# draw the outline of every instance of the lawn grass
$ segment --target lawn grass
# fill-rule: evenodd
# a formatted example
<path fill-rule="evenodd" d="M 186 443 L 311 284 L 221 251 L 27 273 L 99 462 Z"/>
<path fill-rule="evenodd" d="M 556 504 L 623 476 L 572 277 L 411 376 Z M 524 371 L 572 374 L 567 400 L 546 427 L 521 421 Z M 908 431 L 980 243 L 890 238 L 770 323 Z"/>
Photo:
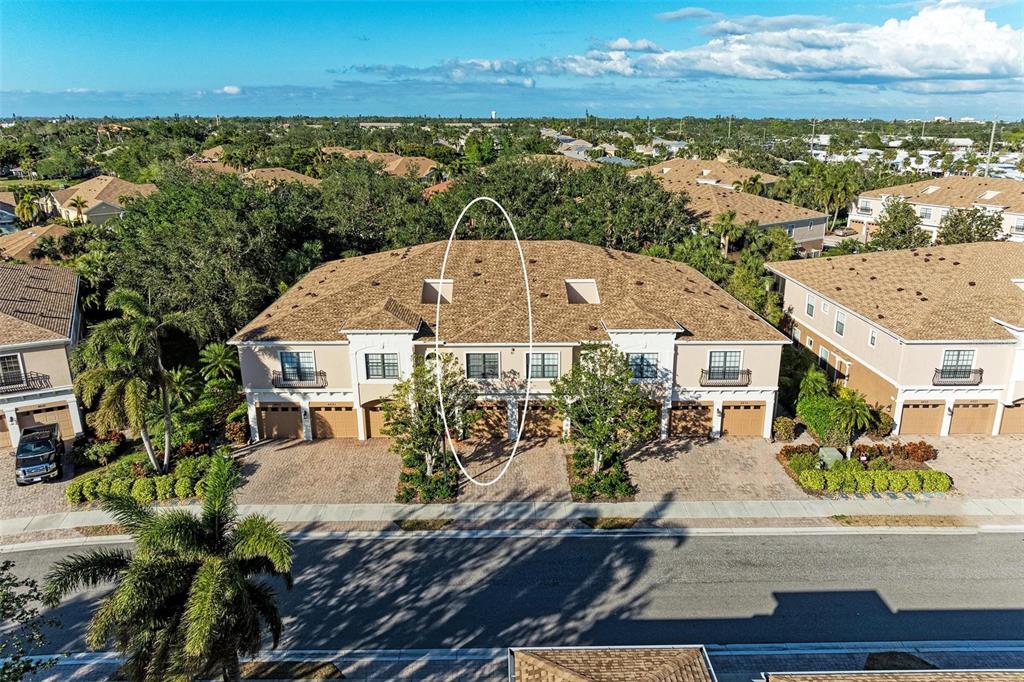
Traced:
<path fill-rule="evenodd" d="M 321 661 L 304 661 L 300 662 L 249 662 L 241 664 L 241 679 L 246 680 L 335 680 L 345 679 L 341 671 L 334 663 Z"/>
<path fill-rule="evenodd" d="M 430 531 L 439 530 L 451 524 L 453 520 L 446 518 L 441 518 L 437 519 L 405 519 L 395 520 L 394 522 L 402 531 Z"/>
<path fill-rule="evenodd" d="M 844 515 L 834 515 L 829 518 L 840 526 L 893 526 L 916 527 L 956 527 L 968 525 L 963 518 L 952 516 L 910 516 L 888 515 L 860 515 L 856 516 Z"/>
<path fill-rule="evenodd" d="M 48 179 L 44 180 L 24 178 L 25 179 L 12 179 L 0 180 L 0 191 L 14 192 L 21 188 L 29 186 L 44 186 L 53 189 L 57 189 L 70 186 L 81 182 L 81 180 Z"/>
<path fill-rule="evenodd" d="M 584 517 L 580 519 L 584 524 L 596 530 L 616 530 L 632 528 L 639 520 L 638 518 L 624 517 Z"/>

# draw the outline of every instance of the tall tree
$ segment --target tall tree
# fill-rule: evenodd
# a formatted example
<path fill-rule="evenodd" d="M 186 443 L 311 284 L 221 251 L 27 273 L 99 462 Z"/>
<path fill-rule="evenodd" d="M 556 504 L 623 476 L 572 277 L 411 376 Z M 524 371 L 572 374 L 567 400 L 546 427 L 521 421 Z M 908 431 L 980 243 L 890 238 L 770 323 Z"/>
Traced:
<path fill-rule="evenodd" d="M 30 226 L 35 224 L 39 218 L 42 212 L 41 208 L 31 195 L 26 192 L 18 202 L 15 207 L 15 213 L 17 218 L 23 223 Z"/>
<path fill-rule="evenodd" d="M 237 350 L 223 343 L 211 343 L 204 347 L 200 352 L 201 373 L 204 379 L 208 380 L 218 377 L 226 379 L 236 379 L 239 372 L 239 358 Z"/>
<path fill-rule="evenodd" d="M 863 394 L 847 387 L 841 385 L 834 400 L 832 411 L 832 417 L 838 429 L 850 437 L 858 431 L 863 431 L 874 424 L 874 415 Z"/>
<path fill-rule="evenodd" d="M 711 233 L 719 237 L 721 253 L 722 258 L 728 258 L 730 241 L 740 237 L 743 233 L 744 229 L 742 225 L 736 222 L 736 212 L 731 210 L 716 215 L 708 227 Z"/>
<path fill-rule="evenodd" d="M 263 577 L 282 579 L 290 589 L 293 554 L 289 541 L 271 520 L 259 515 L 238 516 L 234 495 L 240 477 L 230 460 L 216 456 L 205 479 L 205 495 L 199 516 L 183 510 L 158 511 L 127 497 L 108 497 L 102 504 L 134 540 L 134 549 L 100 549 L 59 560 L 47 576 L 44 594 L 46 603 L 54 606 L 77 589 L 112 583 L 113 588 L 93 614 L 85 638 L 93 649 L 112 644 L 125 659 L 124 670 L 133 681 L 220 676 L 225 682 L 240 681 L 240 656 L 258 654 L 267 631 L 275 648 L 284 629 L 274 589 Z"/>
<path fill-rule="evenodd" d="M 80 196 L 76 195 L 69 201 L 69 205 L 76 210 L 77 223 L 84 223 L 84 211 L 88 204 L 85 199 Z"/>
<path fill-rule="evenodd" d="M 873 248 L 881 250 L 890 250 L 911 248 L 927 246 L 931 241 L 930 235 L 920 228 L 920 218 L 913 206 L 901 198 L 897 197 L 889 197 L 883 205 L 882 213 L 879 219 L 879 226 L 872 236 L 870 243 Z"/>
<path fill-rule="evenodd" d="M 1003 232 L 1003 217 L 1002 212 L 993 212 L 980 208 L 963 209 L 953 208 L 944 214 L 941 218 L 937 236 L 938 244 L 957 244 L 996 240 Z"/>

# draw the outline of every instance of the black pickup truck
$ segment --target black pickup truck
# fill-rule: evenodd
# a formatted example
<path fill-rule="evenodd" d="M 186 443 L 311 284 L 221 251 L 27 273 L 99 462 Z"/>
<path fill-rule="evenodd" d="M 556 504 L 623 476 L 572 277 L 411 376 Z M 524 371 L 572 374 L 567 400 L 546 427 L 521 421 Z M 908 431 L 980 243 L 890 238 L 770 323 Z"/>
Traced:
<path fill-rule="evenodd" d="M 51 479 L 61 480 L 62 476 L 62 459 L 64 451 L 64 445 L 61 438 L 59 426 L 55 424 L 49 424 L 29 427 L 22 430 L 16 453 L 16 462 L 15 466 L 16 484 L 20 486 Z"/>

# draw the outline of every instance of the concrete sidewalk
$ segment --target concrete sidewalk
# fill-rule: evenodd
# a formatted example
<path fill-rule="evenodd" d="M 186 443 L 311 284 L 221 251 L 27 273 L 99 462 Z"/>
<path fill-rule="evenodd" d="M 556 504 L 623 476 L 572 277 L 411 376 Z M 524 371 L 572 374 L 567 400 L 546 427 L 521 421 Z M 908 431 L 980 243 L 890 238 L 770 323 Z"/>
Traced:
<path fill-rule="evenodd" d="M 279 522 L 300 523 L 340 523 L 406 520 L 451 519 L 457 521 L 544 521 L 604 517 L 683 520 L 690 519 L 828 519 L 835 516 L 907 516 L 966 517 L 983 524 L 988 519 L 1014 517 L 1024 522 L 1024 498 L 974 499 L 936 495 L 888 495 L 850 496 L 845 498 L 768 501 L 685 501 L 602 503 L 545 502 L 465 503 L 422 505 L 388 504 L 313 504 L 239 505 L 240 514 L 259 513 Z M 107 525 L 114 521 L 105 511 L 95 509 L 0 520 L 0 537 L 16 534 Z M 186 509 L 199 509 L 199 503 L 182 505 Z"/>

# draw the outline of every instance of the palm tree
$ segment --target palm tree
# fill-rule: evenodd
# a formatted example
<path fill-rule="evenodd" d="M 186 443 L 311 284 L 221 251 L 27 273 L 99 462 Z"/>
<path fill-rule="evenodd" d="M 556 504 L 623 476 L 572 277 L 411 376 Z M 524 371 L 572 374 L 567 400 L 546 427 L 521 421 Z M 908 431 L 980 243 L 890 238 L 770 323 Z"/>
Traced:
<path fill-rule="evenodd" d="M 240 478 L 229 459 L 214 458 L 207 475 L 202 511 L 198 516 L 183 510 L 158 511 L 127 497 L 107 497 L 102 504 L 134 540 L 135 549 L 100 549 L 58 560 L 46 578 L 44 601 L 53 607 L 75 590 L 113 582 L 113 589 L 94 612 L 85 637 L 90 647 L 99 648 L 112 644 L 125 659 L 124 671 L 132 681 L 219 676 L 226 682 L 240 681 L 239 657 L 257 654 L 267 631 L 275 648 L 284 629 L 274 588 L 262 578 L 281 578 L 290 590 L 293 554 L 289 541 L 273 522 L 259 514 L 238 518 L 234 494 Z"/>
<path fill-rule="evenodd" d="M 831 390 L 831 385 L 825 373 L 816 367 L 813 366 L 808 369 L 800 383 L 798 396 L 798 400 L 802 400 L 806 398 L 824 395 L 828 395 Z"/>
<path fill-rule="evenodd" d="M 15 205 L 15 213 L 17 218 L 22 222 L 30 226 L 36 223 L 42 212 L 40 206 L 36 203 L 31 195 L 26 192 L 20 201 Z"/>
<path fill-rule="evenodd" d="M 719 237 L 721 248 L 721 254 L 723 258 L 728 258 L 729 248 L 730 241 L 742 236 L 744 227 L 736 222 L 736 211 L 730 210 L 717 215 L 709 227 L 712 233 Z"/>
<path fill-rule="evenodd" d="M 855 390 L 844 387 L 840 387 L 832 409 L 832 417 L 839 429 L 848 434 L 867 429 L 874 424 L 874 415 L 863 394 Z"/>
<path fill-rule="evenodd" d="M 195 370 L 186 366 L 180 366 L 167 371 L 167 383 L 171 401 L 176 406 L 183 406 L 193 401 L 199 393 L 199 378 Z"/>
<path fill-rule="evenodd" d="M 78 223 L 84 223 L 84 210 L 88 204 L 81 196 L 75 195 L 68 203 L 72 208 L 76 209 L 77 219 Z"/>
<path fill-rule="evenodd" d="M 93 345 L 97 348 L 89 357 L 102 359 L 104 347 L 122 346 L 129 352 L 135 367 L 135 373 L 157 392 L 164 413 L 164 443 L 163 466 L 156 469 L 166 471 L 170 463 L 172 430 L 171 384 L 168 372 L 163 365 L 162 339 L 171 328 L 186 331 L 194 327 L 192 316 L 179 312 L 165 313 L 155 310 L 143 296 L 137 292 L 123 288 L 117 288 L 109 293 L 106 304 L 107 310 L 120 313 L 119 317 L 103 321 L 93 326 L 85 346 Z"/>
<path fill-rule="evenodd" d="M 204 379 L 209 380 L 218 376 L 228 379 L 233 379 L 237 377 L 239 369 L 239 359 L 238 354 L 234 349 L 223 343 L 211 343 L 204 347 L 200 353 L 201 373 Z"/>
<path fill-rule="evenodd" d="M 755 173 L 743 180 L 738 180 L 733 183 L 734 190 L 741 191 L 760 196 L 764 194 L 765 190 L 765 186 L 761 179 L 760 173 Z"/>

